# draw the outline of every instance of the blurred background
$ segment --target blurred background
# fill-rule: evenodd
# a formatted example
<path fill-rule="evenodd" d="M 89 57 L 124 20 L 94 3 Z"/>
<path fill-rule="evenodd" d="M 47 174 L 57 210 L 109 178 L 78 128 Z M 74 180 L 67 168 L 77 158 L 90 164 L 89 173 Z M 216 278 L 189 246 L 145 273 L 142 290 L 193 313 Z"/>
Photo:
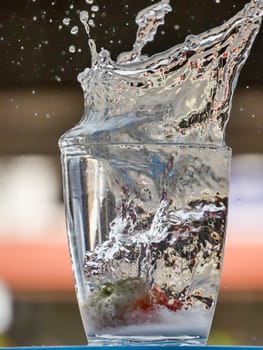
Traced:
<path fill-rule="evenodd" d="M 2 0 L 0 7 L 0 346 L 86 344 L 75 297 L 66 238 L 59 153 L 57 139 L 80 119 L 83 106 L 82 92 L 77 81 L 77 74 L 90 64 L 87 36 L 79 21 L 79 10 L 89 9 L 90 0 Z M 263 35 L 260 31 L 247 62 L 241 73 L 234 99 L 231 117 L 226 134 L 226 143 L 233 148 L 229 221 L 224 266 L 219 299 L 210 339 L 210 344 L 263 345 L 263 113 Z M 147 46 L 147 54 L 162 50 L 184 40 L 185 36 L 191 33 L 195 34 L 222 23 L 242 8 L 247 1 L 239 0 L 206 0 L 198 1 L 170 0 L 175 11 L 168 15 L 165 25 L 159 29 L 155 42 Z M 152 0 L 109 0 L 105 1 L 95 0 L 93 5 L 99 5 L 99 10 L 93 9 L 96 27 L 91 30 L 98 47 L 104 47 L 110 50 L 114 58 L 122 51 L 130 49 L 136 32 L 135 17 L 138 11 L 151 4 Z"/>

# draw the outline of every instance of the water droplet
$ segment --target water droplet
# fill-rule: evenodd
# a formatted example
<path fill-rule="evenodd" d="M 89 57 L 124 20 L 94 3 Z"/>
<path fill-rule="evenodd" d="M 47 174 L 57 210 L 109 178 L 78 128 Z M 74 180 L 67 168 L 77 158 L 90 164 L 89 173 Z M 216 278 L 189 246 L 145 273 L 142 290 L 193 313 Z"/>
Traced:
<path fill-rule="evenodd" d="M 198 37 L 194 35 L 188 35 L 185 40 L 185 45 L 189 48 L 187 49 L 193 50 L 197 50 L 199 47 L 200 43 Z"/>
<path fill-rule="evenodd" d="M 37 20 L 37 16 L 33 16 L 33 21 L 36 21 Z"/>
<path fill-rule="evenodd" d="M 78 26 L 73 26 L 71 29 L 71 34 L 74 35 L 78 34 L 79 29 Z"/>
<path fill-rule="evenodd" d="M 85 22 L 86 23 L 88 21 L 89 17 L 89 13 L 86 11 L 81 11 L 80 14 L 80 19 L 82 23 Z"/>
<path fill-rule="evenodd" d="M 46 118 L 50 118 L 50 113 L 46 113 L 45 117 L 46 115 Z"/>
<path fill-rule="evenodd" d="M 95 27 L 95 23 L 93 19 L 90 19 L 88 22 L 88 23 L 91 27 Z"/>
<path fill-rule="evenodd" d="M 72 4 L 68 7 L 71 9 L 75 8 L 74 7 L 74 5 Z"/>
<path fill-rule="evenodd" d="M 87 4 L 93 4 L 94 0 L 85 0 Z"/>
<path fill-rule="evenodd" d="M 32 90 L 32 91 L 33 96 L 36 92 L 35 90 Z"/>
<path fill-rule="evenodd" d="M 252 114 L 251 117 L 254 118 L 255 118 L 255 114 Z"/>
<path fill-rule="evenodd" d="M 218 5 L 221 1 L 222 0 L 215 0 L 215 1 Z"/>
<path fill-rule="evenodd" d="M 100 11 L 99 10 L 99 6 L 95 5 L 94 4 L 91 8 L 91 11 L 96 12 Z"/>
<path fill-rule="evenodd" d="M 36 112 L 35 111 L 34 116 L 38 116 L 38 113 Z"/>
<path fill-rule="evenodd" d="M 177 30 L 181 29 L 180 28 L 180 27 L 177 23 L 175 26 L 174 24 L 174 29 Z"/>
<path fill-rule="evenodd" d="M 75 53 L 76 49 L 77 48 L 73 45 L 70 45 L 69 50 L 70 51 L 68 52 Z"/>
<path fill-rule="evenodd" d="M 65 17 L 63 20 L 63 24 L 67 26 L 70 24 L 71 19 L 69 17 Z"/>
<path fill-rule="evenodd" d="M 61 82 L 61 77 L 57 75 L 55 75 L 55 79 L 57 82 Z"/>

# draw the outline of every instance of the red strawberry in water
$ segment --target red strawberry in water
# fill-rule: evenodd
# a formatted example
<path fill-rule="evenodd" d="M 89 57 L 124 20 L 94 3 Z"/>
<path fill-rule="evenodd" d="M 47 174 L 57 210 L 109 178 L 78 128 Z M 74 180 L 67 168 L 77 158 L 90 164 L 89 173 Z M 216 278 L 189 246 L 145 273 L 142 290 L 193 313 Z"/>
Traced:
<path fill-rule="evenodd" d="M 150 291 L 150 300 L 152 304 L 157 305 L 161 305 L 166 306 L 169 310 L 174 311 L 180 310 L 182 307 L 182 302 L 178 300 L 169 300 L 166 295 L 164 291 L 157 285 L 154 285 Z"/>

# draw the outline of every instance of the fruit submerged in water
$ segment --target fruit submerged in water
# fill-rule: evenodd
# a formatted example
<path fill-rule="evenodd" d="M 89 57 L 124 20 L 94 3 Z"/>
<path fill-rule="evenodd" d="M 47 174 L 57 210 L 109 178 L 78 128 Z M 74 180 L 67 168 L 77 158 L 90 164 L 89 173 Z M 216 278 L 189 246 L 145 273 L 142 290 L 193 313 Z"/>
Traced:
<path fill-rule="evenodd" d="M 131 277 L 124 280 L 120 280 L 113 283 L 107 282 L 102 286 L 95 289 L 90 295 L 87 302 L 90 318 L 93 322 L 95 327 L 116 326 L 120 324 L 128 324 L 131 319 L 142 317 L 142 321 L 152 310 L 153 317 L 154 319 L 154 310 L 160 306 L 164 306 L 170 310 L 175 311 L 181 308 L 182 304 L 178 301 L 169 302 L 169 300 L 163 291 L 158 286 L 154 285 L 148 292 L 144 281 L 136 277 Z"/>

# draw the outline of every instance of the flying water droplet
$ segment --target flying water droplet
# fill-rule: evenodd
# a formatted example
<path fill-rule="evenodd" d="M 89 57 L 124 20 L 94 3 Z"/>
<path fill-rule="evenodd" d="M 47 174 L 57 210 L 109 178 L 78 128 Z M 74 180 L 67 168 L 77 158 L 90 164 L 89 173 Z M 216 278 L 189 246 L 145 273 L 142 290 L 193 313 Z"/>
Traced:
<path fill-rule="evenodd" d="M 83 10 L 83 11 L 80 12 L 80 20 L 84 26 L 85 30 L 88 35 L 89 37 L 90 35 L 90 29 L 88 21 L 89 23 L 89 15 L 88 11 Z"/>
<path fill-rule="evenodd" d="M 69 17 L 65 17 L 63 20 L 63 24 L 67 26 L 70 24 L 71 19 Z"/>
<path fill-rule="evenodd" d="M 99 10 L 99 6 L 95 5 L 94 4 L 91 8 L 91 11 L 96 12 L 100 11 Z"/>
<path fill-rule="evenodd" d="M 78 26 L 73 26 L 71 29 L 71 34 L 74 35 L 78 34 L 79 29 Z"/>
<path fill-rule="evenodd" d="M 74 45 L 70 45 L 69 50 L 69 52 L 74 53 L 76 52 L 76 47 Z"/>
<path fill-rule="evenodd" d="M 90 19 L 88 22 L 89 26 L 94 27 L 95 27 L 95 23 L 93 19 Z"/>

